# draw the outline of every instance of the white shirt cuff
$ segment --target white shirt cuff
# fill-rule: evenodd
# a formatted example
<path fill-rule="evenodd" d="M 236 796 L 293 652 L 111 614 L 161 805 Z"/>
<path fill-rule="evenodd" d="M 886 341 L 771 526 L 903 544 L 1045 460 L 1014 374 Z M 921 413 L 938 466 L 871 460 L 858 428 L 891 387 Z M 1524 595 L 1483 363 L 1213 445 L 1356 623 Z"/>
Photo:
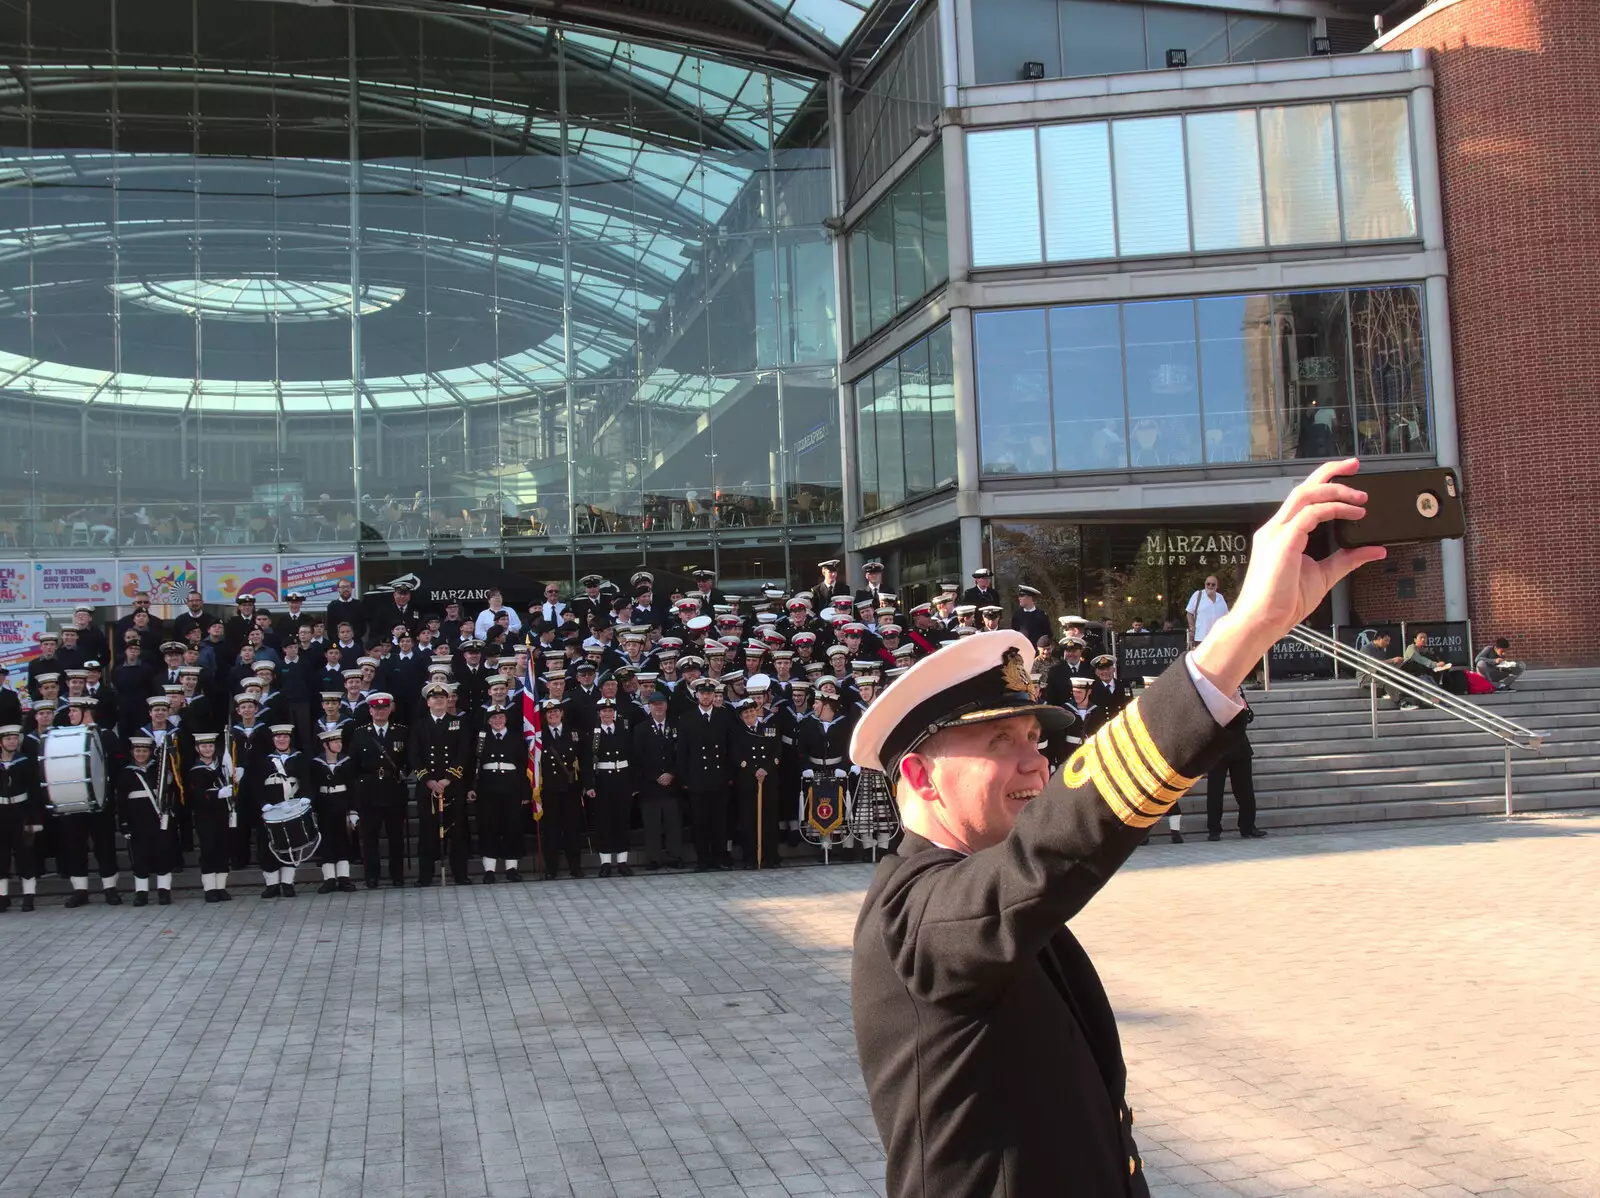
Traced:
<path fill-rule="evenodd" d="M 1224 694 L 1200 672 L 1194 662 L 1192 653 L 1186 653 L 1183 659 L 1189 676 L 1210 713 L 1219 726 L 1225 726 L 1244 710 L 1245 704 L 1237 698 Z"/>

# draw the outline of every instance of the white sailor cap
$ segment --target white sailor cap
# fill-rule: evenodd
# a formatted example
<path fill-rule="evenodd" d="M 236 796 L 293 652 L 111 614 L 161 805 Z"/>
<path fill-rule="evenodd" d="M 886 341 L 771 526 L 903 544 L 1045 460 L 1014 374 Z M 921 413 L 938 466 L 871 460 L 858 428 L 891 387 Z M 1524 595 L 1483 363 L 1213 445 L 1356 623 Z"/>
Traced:
<path fill-rule="evenodd" d="M 851 760 L 864 768 L 882 770 L 893 779 L 904 756 L 941 729 L 1028 715 L 1037 717 L 1046 736 L 1066 728 L 1069 715 L 1061 708 L 1037 703 L 1031 695 L 1029 673 L 1034 660 L 1034 648 L 1023 634 L 1007 630 L 977 633 L 920 661 L 891 683 L 862 716 L 852 736 L 849 753 Z"/>

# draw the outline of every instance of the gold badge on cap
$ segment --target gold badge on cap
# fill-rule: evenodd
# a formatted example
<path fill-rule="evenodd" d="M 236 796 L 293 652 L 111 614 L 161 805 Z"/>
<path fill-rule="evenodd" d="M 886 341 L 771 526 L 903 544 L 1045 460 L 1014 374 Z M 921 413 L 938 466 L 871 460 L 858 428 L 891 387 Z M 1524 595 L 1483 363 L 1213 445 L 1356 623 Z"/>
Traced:
<path fill-rule="evenodd" d="M 1029 691 L 1030 684 L 1026 669 L 1022 663 L 1020 651 L 1015 648 L 1009 648 L 1004 653 L 1001 663 L 1002 681 L 1005 689 L 1009 692 Z"/>

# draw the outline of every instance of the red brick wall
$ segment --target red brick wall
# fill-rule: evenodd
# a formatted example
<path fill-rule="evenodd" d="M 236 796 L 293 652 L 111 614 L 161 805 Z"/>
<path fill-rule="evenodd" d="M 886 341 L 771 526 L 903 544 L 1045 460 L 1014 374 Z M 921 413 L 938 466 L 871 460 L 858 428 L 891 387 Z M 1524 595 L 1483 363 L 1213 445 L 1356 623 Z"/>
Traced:
<path fill-rule="evenodd" d="M 1600 664 L 1600 400 L 1600 339 L 1593 322 L 1600 297 L 1600 0 L 1464 0 L 1425 15 L 1385 48 L 1429 48 L 1433 53 L 1468 534 L 1466 543 L 1470 606 L 1478 642 L 1508 634 L 1523 659 L 1538 664 Z M 1357 591 L 1383 589 L 1362 579 Z"/>
<path fill-rule="evenodd" d="M 1439 545 L 1393 547 L 1386 561 L 1362 568 L 1351 578 L 1351 610 L 1361 623 L 1443 620 L 1445 614 Z"/>

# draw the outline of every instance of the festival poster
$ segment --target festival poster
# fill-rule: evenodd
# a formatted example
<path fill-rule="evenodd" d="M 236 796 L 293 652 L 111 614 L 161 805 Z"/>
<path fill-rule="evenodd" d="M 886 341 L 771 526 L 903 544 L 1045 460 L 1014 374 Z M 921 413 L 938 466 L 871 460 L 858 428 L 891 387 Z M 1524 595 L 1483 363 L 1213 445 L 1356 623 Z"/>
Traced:
<path fill-rule="evenodd" d="M 347 578 L 354 586 L 356 579 L 356 556 L 352 554 L 329 556 L 301 556 L 287 555 L 282 557 L 281 593 L 297 592 L 312 606 L 337 597 L 339 581 Z"/>
<path fill-rule="evenodd" d="M 48 617 L 42 613 L 9 614 L 0 615 L 0 664 L 4 664 L 10 671 L 16 671 L 40 655 L 39 639 L 48 627 Z"/>
<path fill-rule="evenodd" d="M 183 606 L 189 594 L 199 589 L 199 571 L 195 562 L 189 559 L 125 559 L 120 562 L 119 604 L 130 605 L 136 592 L 145 591 L 149 593 L 152 605 L 164 605 L 176 608 Z"/>
<path fill-rule="evenodd" d="M 258 555 L 254 556 L 204 557 L 201 564 L 202 596 L 206 603 L 231 605 L 244 595 L 254 596 L 258 602 L 277 602 L 279 598 L 278 563 L 276 556 Z"/>
<path fill-rule="evenodd" d="M 45 608 L 76 605 L 109 606 L 117 602 L 118 563 L 110 559 L 84 559 L 80 560 L 40 560 L 33 563 L 33 592 L 36 604 Z"/>
<path fill-rule="evenodd" d="M 0 608 L 17 609 L 36 606 L 32 596 L 32 578 L 27 561 L 0 561 Z"/>

